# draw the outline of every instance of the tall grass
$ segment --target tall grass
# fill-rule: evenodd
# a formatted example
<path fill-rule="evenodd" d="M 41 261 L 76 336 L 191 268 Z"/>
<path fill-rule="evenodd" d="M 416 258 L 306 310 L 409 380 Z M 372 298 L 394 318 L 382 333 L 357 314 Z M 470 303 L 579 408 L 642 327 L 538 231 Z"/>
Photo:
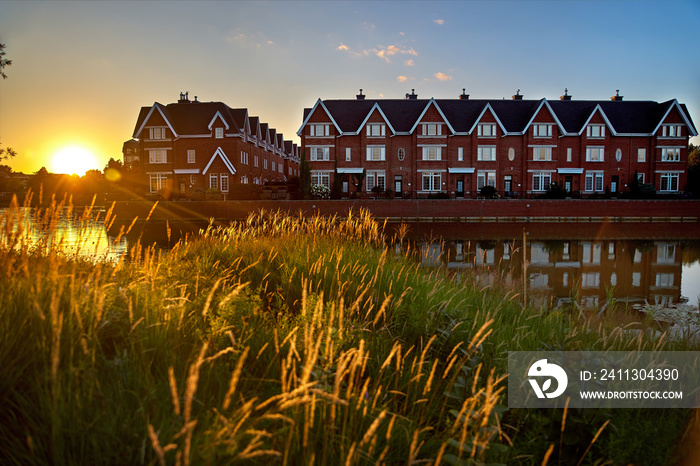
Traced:
<path fill-rule="evenodd" d="M 302 217 L 263 211 L 227 228 L 211 228 L 166 252 L 136 245 L 125 262 L 90 261 L 64 253 L 52 240 L 33 247 L 22 232 L 21 209 L 10 209 L 4 214 L 0 250 L 0 365 L 0 449 L 9 464 L 210 464 L 233 463 L 331 464 L 484 464 L 494 462 L 533 464 L 560 461 L 568 454 L 587 462 L 609 458 L 617 439 L 607 435 L 609 415 L 561 418 L 580 439 L 575 445 L 546 441 L 533 445 L 527 430 L 542 420 L 529 411 L 507 412 L 504 392 L 507 350 L 558 349 L 626 349 L 679 348 L 678 344 L 639 333 L 633 337 L 601 320 L 595 326 L 569 314 L 522 308 L 518 294 L 498 286 L 482 287 L 475 276 L 454 277 L 437 270 L 430 271 L 386 245 L 382 228 L 364 211 L 346 218 Z M 59 202 L 42 214 L 50 218 L 62 207 Z M 681 433 L 677 415 L 666 422 Z"/>

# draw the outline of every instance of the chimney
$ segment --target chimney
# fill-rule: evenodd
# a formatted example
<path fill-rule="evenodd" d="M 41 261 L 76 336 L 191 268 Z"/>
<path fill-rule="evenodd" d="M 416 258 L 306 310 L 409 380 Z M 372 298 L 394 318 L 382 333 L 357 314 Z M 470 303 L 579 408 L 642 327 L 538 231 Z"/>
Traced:
<path fill-rule="evenodd" d="M 407 100 L 416 100 L 418 96 L 419 95 L 415 94 L 415 89 L 412 89 L 411 95 L 407 93 L 405 96 Z"/>
<path fill-rule="evenodd" d="M 571 101 L 572 97 L 573 96 L 568 95 L 568 90 L 569 89 L 565 88 L 565 92 L 563 96 L 560 96 L 560 100 L 565 101 Z"/>
<path fill-rule="evenodd" d="M 523 100 L 523 96 L 521 95 L 520 94 L 520 89 L 518 89 L 515 96 L 514 94 L 512 97 L 513 100 L 515 100 L 519 101 Z"/>
<path fill-rule="evenodd" d="M 178 103 L 189 103 L 188 94 L 188 92 L 182 93 L 181 91 L 180 95 L 180 99 L 179 97 Z"/>
<path fill-rule="evenodd" d="M 363 95 L 363 91 L 361 88 L 358 95 L 356 95 L 356 99 L 359 100 L 365 100 L 366 95 Z"/>
<path fill-rule="evenodd" d="M 617 90 L 616 91 L 616 95 L 612 97 L 611 96 L 611 101 L 621 101 L 623 100 L 623 96 L 620 96 L 619 93 L 621 91 Z"/>
<path fill-rule="evenodd" d="M 469 99 L 469 95 L 465 93 L 465 88 L 462 89 L 462 93 L 459 97 L 460 100 L 467 100 Z"/>

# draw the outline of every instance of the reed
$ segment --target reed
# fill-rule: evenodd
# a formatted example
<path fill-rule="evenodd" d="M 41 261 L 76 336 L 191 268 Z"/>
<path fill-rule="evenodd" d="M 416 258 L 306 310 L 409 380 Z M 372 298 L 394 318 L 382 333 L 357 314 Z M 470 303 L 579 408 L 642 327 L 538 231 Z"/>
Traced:
<path fill-rule="evenodd" d="M 0 238 L 0 364 L 4 375 L 0 379 L 0 448 L 10 464 L 132 463 L 143 464 L 262 463 L 272 461 L 284 464 L 377 464 L 386 463 L 471 464 L 516 461 L 529 464 L 560 460 L 570 425 L 584 424 L 593 434 L 581 436 L 581 462 L 610 458 L 615 419 L 583 419 L 571 413 L 561 420 L 557 447 L 532 448 L 526 431 L 535 419 L 526 412 L 508 412 L 505 407 L 506 351 L 540 349 L 547 343 L 560 349 L 646 349 L 679 345 L 645 335 L 633 338 L 600 320 L 595 326 L 573 314 L 524 308 L 517 293 L 500 286 L 484 286 L 472 276 L 456 278 L 438 270 L 424 270 L 415 261 L 387 246 L 382 227 L 363 211 L 343 219 L 260 212 L 226 228 L 209 227 L 199 237 L 180 242 L 170 252 L 134 245 L 128 261 L 87 260 L 48 239 L 33 244 L 21 220 L 26 211 L 16 205 L 2 214 Z M 48 235 L 68 206 L 58 202 L 40 213 Z M 110 222 L 88 208 L 83 218 Z M 676 417 L 670 416 L 666 425 L 679 429 Z"/>

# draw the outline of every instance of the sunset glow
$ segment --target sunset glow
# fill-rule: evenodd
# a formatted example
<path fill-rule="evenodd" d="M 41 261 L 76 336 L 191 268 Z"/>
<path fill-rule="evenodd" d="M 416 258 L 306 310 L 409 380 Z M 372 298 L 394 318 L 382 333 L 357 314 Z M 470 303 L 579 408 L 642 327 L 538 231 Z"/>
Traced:
<path fill-rule="evenodd" d="M 73 146 L 59 150 L 52 158 L 50 171 L 54 173 L 76 174 L 82 177 L 89 169 L 100 169 L 99 165 L 95 156 L 90 151 L 81 147 Z"/>

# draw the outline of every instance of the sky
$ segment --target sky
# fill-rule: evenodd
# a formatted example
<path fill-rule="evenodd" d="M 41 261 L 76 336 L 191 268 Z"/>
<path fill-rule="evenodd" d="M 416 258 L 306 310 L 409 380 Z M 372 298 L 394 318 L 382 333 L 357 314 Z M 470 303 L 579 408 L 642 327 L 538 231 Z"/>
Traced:
<path fill-rule="evenodd" d="M 201 101 L 221 101 L 234 108 L 244 108 L 297 143 L 304 108 L 312 107 L 318 99 L 353 99 L 361 87 L 368 98 L 401 98 L 413 88 L 420 98 L 457 98 L 464 88 L 472 98 L 510 98 L 518 90 L 528 99 L 559 99 L 566 87 L 575 100 L 608 100 L 618 89 L 625 100 L 678 101 L 687 105 L 696 127 L 700 127 L 700 62 L 697 58 L 700 1 L 409 1 L 314 1 L 118 2 L 114 1 L 46 2 L 2 0 L 0 4 L 0 40 L 13 64 L 3 70 L 9 77 L 0 81 L 0 144 L 19 153 L 9 163 L 14 170 L 32 174 L 42 167 L 54 172 L 102 169 L 110 158 L 121 158 L 122 143 L 131 138 L 140 107 L 177 102 L 181 91 Z"/>

